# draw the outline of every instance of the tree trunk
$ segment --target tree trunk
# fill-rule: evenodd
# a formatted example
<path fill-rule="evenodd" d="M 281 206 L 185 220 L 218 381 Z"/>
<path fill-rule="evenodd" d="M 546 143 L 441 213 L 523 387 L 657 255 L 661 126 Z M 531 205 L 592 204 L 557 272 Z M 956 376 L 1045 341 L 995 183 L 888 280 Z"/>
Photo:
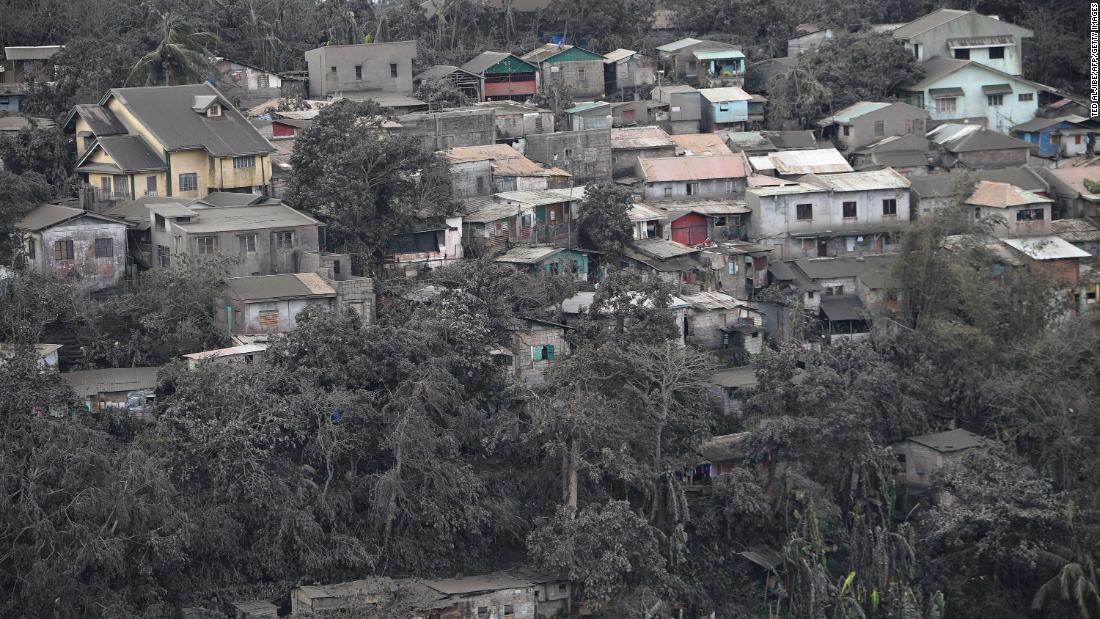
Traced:
<path fill-rule="evenodd" d="M 403 442 L 399 440 L 396 444 L 394 450 L 394 466 L 391 470 L 393 487 L 390 491 L 387 499 L 386 512 L 386 519 L 384 525 L 382 539 L 382 546 L 383 550 L 387 549 L 389 541 L 391 537 L 396 517 L 396 509 L 397 487 L 400 483 L 403 461 Z"/>
<path fill-rule="evenodd" d="M 575 517 L 578 505 L 578 484 L 579 462 L 580 457 L 579 450 L 579 439 L 575 431 L 570 435 L 567 453 L 567 469 L 565 502 L 571 518 Z"/>

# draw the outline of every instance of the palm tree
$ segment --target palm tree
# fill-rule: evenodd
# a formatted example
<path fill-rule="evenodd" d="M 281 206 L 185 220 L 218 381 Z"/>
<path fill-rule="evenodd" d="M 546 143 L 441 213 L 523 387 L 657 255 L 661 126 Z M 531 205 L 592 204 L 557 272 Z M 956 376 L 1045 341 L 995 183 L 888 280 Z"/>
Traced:
<path fill-rule="evenodd" d="M 1043 609 L 1051 600 L 1056 598 L 1076 606 L 1081 619 L 1097 619 L 1100 614 L 1092 614 L 1092 609 L 1100 610 L 1100 581 L 1098 577 L 1096 560 L 1097 556 L 1095 538 L 1080 542 L 1075 534 L 1072 548 L 1057 547 L 1039 552 L 1039 559 L 1059 569 L 1037 592 L 1032 601 L 1032 609 L 1038 611 Z"/>
<path fill-rule="evenodd" d="M 219 43 L 218 37 L 211 33 L 195 31 L 193 27 L 177 15 L 167 12 L 161 16 L 160 31 L 160 41 L 157 47 L 139 59 L 133 68 L 127 80 L 127 85 L 143 84 L 147 85 L 202 82 L 216 71 L 210 49 Z"/>

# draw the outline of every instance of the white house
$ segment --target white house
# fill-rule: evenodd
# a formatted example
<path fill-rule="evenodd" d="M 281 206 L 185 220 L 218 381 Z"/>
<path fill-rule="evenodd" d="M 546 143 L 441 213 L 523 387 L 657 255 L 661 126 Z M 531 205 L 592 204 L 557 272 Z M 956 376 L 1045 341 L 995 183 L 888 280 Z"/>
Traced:
<path fill-rule="evenodd" d="M 831 256 L 856 253 L 880 253 L 891 250 L 896 241 L 897 232 L 910 221 L 909 180 L 889 167 L 882 170 L 836 174 L 812 174 L 801 177 L 797 184 L 751 188 L 746 191 L 746 202 L 751 210 L 751 224 L 757 244 L 774 246 L 779 259 L 813 256 Z"/>
<path fill-rule="evenodd" d="M 1032 31 L 1003 21 L 995 17 L 982 15 L 974 11 L 940 9 L 899 27 L 891 33 L 894 38 L 901 41 L 914 55 L 918 61 L 925 61 L 938 56 L 963 60 L 971 60 L 1012 75 L 1022 75 L 1022 40 L 1034 36 Z"/>
<path fill-rule="evenodd" d="M 928 110 L 932 121 L 967 120 L 982 122 L 989 128 L 1006 134 L 1015 126 L 1032 120 L 1037 114 L 1039 93 L 1050 89 L 1039 84 L 984 65 L 974 61 L 939 57 L 935 57 L 922 63 L 926 75 L 920 81 L 902 87 L 903 96 L 907 96 L 911 105 Z"/>

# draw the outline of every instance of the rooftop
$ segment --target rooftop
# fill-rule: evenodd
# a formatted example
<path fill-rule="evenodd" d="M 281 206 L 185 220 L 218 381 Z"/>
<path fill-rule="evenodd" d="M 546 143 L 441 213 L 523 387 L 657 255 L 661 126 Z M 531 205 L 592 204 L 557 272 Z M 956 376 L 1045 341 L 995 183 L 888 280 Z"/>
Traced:
<path fill-rule="evenodd" d="M 901 26 L 893 31 L 894 37 L 901 39 L 912 37 L 923 33 L 965 16 L 968 12 L 963 10 L 945 9 L 939 9 Z"/>
<path fill-rule="evenodd" d="M 188 233 L 194 234 L 243 230 L 255 230 L 320 225 L 318 221 L 280 202 L 245 206 L 228 206 L 198 210 L 198 218 L 188 222 L 173 221 L 172 225 Z"/>
<path fill-rule="evenodd" d="M 616 150 L 676 147 L 676 141 L 658 126 L 641 126 L 640 127 L 614 128 L 610 129 L 611 149 Z"/>
<path fill-rule="evenodd" d="M 733 154 L 721 135 L 714 133 L 701 133 L 699 134 L 682 134 L 671 136 L 671 140 L 683 151 L 685 156 L 702 155 L 728 155 Z"/>
<path fill-rule="evenodd" d="M 266 350 L 268 346 L 264 344 L 247 344 L 243 345 L 217 349 L 182 355 L 182 357 L 190 360 L 197 361 L 258 353 Z"/>
<path fill-rule="evenodd" d="M 729 155 L 716 155 L 704 157 L 667 157 L 640 159 L 639 163 L 644 181 L 648 183 L 740 178 L 748 177 L 748 168 L 744 156 L 731 154 Z"/>
<path fill-rule="evenodd" d="M 956 153 L 995 150 L 1022 149 L 1031 149 L 1028 143 L 988 129 L 979 125 L 945 123 L 928 132 L 927 137 L 948 151 Z"/>
<path fill-rule="evenodd" d="M 142 367 L 138 368 L 112 368 L 61 373 L 61 377 L 70 385 L 77 396 L 82 397 L 92 396 L 103 393 L 114 393 L 156 388 L 157 367 Z"/>
<path fill-rule="evenodd" d="M 750 367 L 737 367 L 735 368 L 729 368 L 719 371 L 713 376 L 712 381 L 716 384 L 720 386 L 729 388 L 734 387 L 756 387 L 757 381 L 754 369 Z"/>
<path fill-rule="evenodd" d="M 829 321 L 857 321 L 865 319 L 865 308 L 859 296 L 853 295 L 823 295 L 820 300 L 820 310 Z"/>
<path fill-rule="evenodd" d="M 612 64 L 625 60 L 637 54 L 637 51 L 621 48 L 620 48 L 604 54 L 605 63 Z"/>
<path fill-rule="evenodd" d="M 62 50 L 64 46 L 58 45 L 44 45 L 42 46 L 12 46 L 4 47 L 4 57 L 8 60 L 47 60 Z"/>
<path fill-rule="evenodd" d="M 515 247 L 495 259 L 496 262 L 519 264 L 536 264 L 547 258 L 563 251 L 565 249 L 554 247 L 543 246 L 541 247 Z"/>
<path fill-rule="evenodd" d="M 297 273 L 260 276 L 250 276 L 229 278 L 225 280 L 226 285 L 235 296 L 242 301 L 251 302 L 276 299 L 297 298 L 314 298 L 335 297 L 336 291 L 318 275 L 313 273 Z"/>
<path fill-rule="evenodd" d="M 699 89 L 699 93 L 706 99 L 712 103 L 732 101 L 749 101 L 754 97 L 742 89 L 738 87 L 729 86 L 731 87 L 709 88 Z"/>
<path fill-rule="evenodd" d="M 1037 132 L 1064 123 L 1076 124 L 1087 119 L 1077 115 L 1067 115 L 1054 118 L 1046 118 L 1038 117 L 1026 122 L 1012 127 L 1010 131 L 1027 132 Z"/>
<path fill-rule="evenodd" d="M 743 308 L 753 311 L 757 311 L 746 302 L 737 299 L 727 294 L 720 292 L 702 292 L 692 295 L 682 296 L 682 299 L 690 305 L 693 309 L 704 311 Z"/>
<path fill-rule="evenodd" d="M 1100 241 L 1100 227 L 1098 227 L 1087 219 L 1062 219 L 1050 221 L 1051 232 L 1055 235 L 1070 242 L 1096 242 Z"/>
<path fill-rule="evenodd" d="M 1041 261 L 1048 260 L 1083 258 L 1091 258 L 1091 254 L 1073 245 L 1069 242 L 1057 236 L 1021 238 L 1011 239 L 1002 239 L 1005 244 L 1035 260 Z"/>
<path fill-rule="evenodd" d="M 740 458 L 746 457 L 748 453 L 745 443 L 752 434 L 748 432 L 730 434 L 712 437 L 702 442 L 697 449 L 700 456 L 712 462 L 728 461 Z"/>
<path fill-rule="evenodd" d="M 818 186 L 836 192 L 881 190 L 888 189 L 905 189 L 910 187 L 910 180 L 890 168 L 881 170 L 841 173 L 843 174 L 809 174 L 798 180 L 803 183 Z"/>
<path fill-rule="evenodd" d="M 110 223 L 115 223 L 121 225 L 127 225 L 124 221 L 90 211 L 86 211 L 82 209 L 53 204 L 43 204 L 33 209 L 25 215 L 13 226 L 18 229 L 35 232 L 69 221 L 82 217 L 87 217 Z"/>
<path fill-rule="evenodd" d="M 852 172 L 852 168 L 842 154 L 834 148 L 820 148 L 818 149 L 778 151 L 761 156 L 749 158 L 755 169 L 762 170 L 774 169 L 780 176 L 801 175 L 819 173 L 829 173 Z"/>
<path fill-rule="evenodd" d="M 1037 204 L 1053 203 L 1053 200 L 1022 189 L 1011 184 L 991 181 L 980 181 L 975 190 L 965 202 L 969 205 L 996 208 L 1004 208 Z"/>
<path fill-rule="evenodd" d="M 695 254 L 699 250 L 674 241 L 657 238 L 633 240 L 630 245 L 638 251 L 648 256 L 659 260 L 673 258 Z"/>
<path fill-rule="evenodd" d="M 986 446 L 991 442 L 987 439 L 964 429 L 956 429 L 948 431 L 912 437 L 906 440 L 925 446 L 942 453 L 948 453 L 976 447 Z"/>
<path fill-rule="evenodd" d="M 869 113 L 875 111 L 888 107 L 893 104 L 886 102 L 882 102 L 860 101 L 845 108 L 837 112 L 830 116 L 818 121 L 818 126 L 825 126 L 830 124 L 839 123 L 848 124 L 854 119 Z"/>

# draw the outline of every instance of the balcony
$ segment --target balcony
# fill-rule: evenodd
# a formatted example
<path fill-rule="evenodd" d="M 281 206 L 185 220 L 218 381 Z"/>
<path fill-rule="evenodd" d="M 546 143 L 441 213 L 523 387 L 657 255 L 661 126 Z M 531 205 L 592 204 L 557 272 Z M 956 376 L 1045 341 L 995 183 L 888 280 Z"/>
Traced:
<path fill-rule="evenodd" d="M 130 191 L 115 191 L 86 184 L 79 187 L 79 194 L 82 207 L 86 210 L 98 212 L 103 212 L 122 202 L 128 201 L 133 199 Z"/>

